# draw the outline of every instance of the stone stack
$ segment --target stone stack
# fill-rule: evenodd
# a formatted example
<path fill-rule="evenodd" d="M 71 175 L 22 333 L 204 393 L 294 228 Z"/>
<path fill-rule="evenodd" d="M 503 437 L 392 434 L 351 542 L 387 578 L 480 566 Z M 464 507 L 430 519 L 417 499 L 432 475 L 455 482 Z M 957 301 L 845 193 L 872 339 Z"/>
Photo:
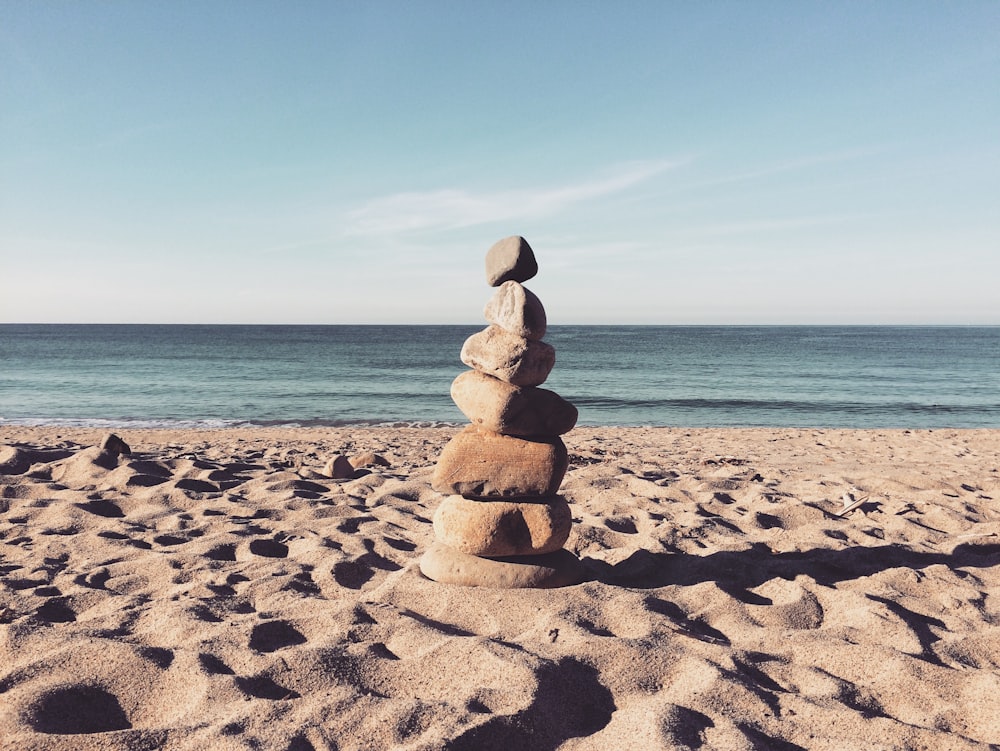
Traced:
<path fill-rule="evenodd" d="M 540 300 L 521 284 L 537 274 L 537 264 L 532 250 L 523 237 L 513 236 L 497 242 L 486 254 L 486 282 L 497 289 L 483 311 L 489 326 L 468 338 L 462 349 L 461 360 L 472 369 L 459 375 L 452 384 L 451 397 L 472 423 L 445 445 L 432 477 L 433 490 L 446 495 L 433 517 L 435 542 L 420 561 L 421 572 L 432 580 L 469 586 L 514 587 L 554 587 L 577 583 L 582 577 L 582 566 L 574 554 L 561 548 L 570 534 L 571 516 L 568 502 L 556 493 L 568 467 L 568 453 L 560 436 L 572 429 L 577 420 L 577 408 L 552 391 L 540 388 L 555 364 L 555 349 L 541 340 L 546 333 L 546 315 Z"/>

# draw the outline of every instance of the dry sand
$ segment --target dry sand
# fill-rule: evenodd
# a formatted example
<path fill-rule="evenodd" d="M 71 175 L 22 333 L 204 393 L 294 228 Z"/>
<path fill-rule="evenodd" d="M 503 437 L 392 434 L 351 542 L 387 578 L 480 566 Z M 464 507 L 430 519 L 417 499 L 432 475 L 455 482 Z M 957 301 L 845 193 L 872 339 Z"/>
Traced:
<path fill-rule="evenodd" d="M 95 464 L 98 430 L 2 427 L 0 484 L 0 746 L 4 749 L 508 749 L 983 749 L 1000 740 L 1000 430 L 576 429 L 565 437 L 573 462 L 562 487 L 576 521 L 568 546 L 584 559 L 591 580 L 562 590 L 461 589 L 423 579 L 416 562 L 432 538 L 430 519 L 439 498 L 428 486 L 433 463 L 454 429 L 279 429 L 125 432 L 134 453 L 114 466 Z M 360 479 L 336 481 L 318 473 L 330 456 L 368 450 L 390 461 Z M 835 516 L 847 491 L 868 501 L 843 518 Z"/>

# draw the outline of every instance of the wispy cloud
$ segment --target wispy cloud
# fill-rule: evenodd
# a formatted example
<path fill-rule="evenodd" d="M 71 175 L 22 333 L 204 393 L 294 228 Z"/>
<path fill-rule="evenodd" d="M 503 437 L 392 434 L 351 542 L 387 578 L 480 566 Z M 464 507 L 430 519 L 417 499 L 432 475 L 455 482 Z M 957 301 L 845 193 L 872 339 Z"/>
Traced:
<path fill-rule="evenodd" d="M 678 161 L 647 161 L 623 165 L 609 174 L 573 184 L 553 187 L 531 187 L 505 191 L 477 193 L 459 189 L 446 189 L 424 192 L 404 192 L 374 199 L 348 213 L 345 234 L 352 235 L 390 234 L 426 230 L 454 229 L 496 222 L 555 215 L 577 204 L 624 191 L 682 163 Z"/>
<path fill-rule="evenodd" d="M 885 153 L 886 149 L 882 147 L 872 147 L 847 150 L 837 152 L 812 155 L 796 158 L 770 164 L 757 169 L 723 176 L 703 181 L 698 185 L 709 186 L 752 180 L 784 173 L 800 171 L 827 164 L 835 164 L 867 158 Z"/>
<path fill-rule="evenodd" d="M 835 215 L 808 216 L 789 218 L 764 219 L 740 222 L 718 223 L 705 226 L 693 226 L 677 229 L 672 233 L 680 236 L 715 236 L 746 235 L 756 233 L 769 233 L 828 225 L 842 224 L 868 218 L 871 214 L 837 214 Z"/>

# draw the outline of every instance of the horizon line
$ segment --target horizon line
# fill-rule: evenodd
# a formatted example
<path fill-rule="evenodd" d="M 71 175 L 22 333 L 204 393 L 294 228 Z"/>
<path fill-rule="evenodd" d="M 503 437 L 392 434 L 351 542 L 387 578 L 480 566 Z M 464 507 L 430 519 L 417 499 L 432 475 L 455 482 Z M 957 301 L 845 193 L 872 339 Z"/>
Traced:
<path fill-rule="evenodd" d="M 425 322 L 415 323 L 393 322 L 345 322 L 337 323 L 297 322 L 271 323 L 249 322 L 166 322 L 70 321 L 57 322 L 45 321 L 3 321 L 0 326 L 243 326 L 276 327 L 363 326 L 378 327 L 403 326 L 422 327 L 447 326 L 482 326 L 490 322 Z M 576 323 L 569 322 L 547 324 L 549 329 L 563 327 L 752 327 L 837 327 L 841 328 L 860 327 L 938 327 L 942 328 L 973 327 L 979 328 L 1000 327 L 1000 323 L 910 322 L 906 323 L 892 322 L 855 322 L 849 323 L 825 322 L 821 323 L 755 322 L 731 323 L 692 322 L 682 323 L 648 323 L 622 322 L 600 323 Z"/>

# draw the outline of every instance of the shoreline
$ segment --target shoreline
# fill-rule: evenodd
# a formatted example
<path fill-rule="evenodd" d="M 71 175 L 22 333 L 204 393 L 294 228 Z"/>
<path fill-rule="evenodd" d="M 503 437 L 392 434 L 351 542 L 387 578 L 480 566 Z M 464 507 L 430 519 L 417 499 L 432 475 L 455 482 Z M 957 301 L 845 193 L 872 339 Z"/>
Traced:
<path fill-rule="evenodd" d="M 162 423 L 151 421 L 126 422 L 114 420 L 72 421 L 60 422 L 54 417 L 52 420 L 25 422 L 0 420 L 0 442 L 4 435 L 20 436 L 23 431 L 38 431 L 43 440 L 48 433 L 87 436 L 102 436 L 108 433 L 128 434 L 188 433 L 206 433 L 217 432 L 223 435 L 236 431 L 277 431 L 293 433 L 340 432 L 383 432 L 421 430 L 459 430 L 469 424 L 467 420 L 449 421 L 428 420 L 372 422 L 266 422 L 234 421 L 230 424 L 216 424 L 220 421 L 177 421 L 173 423 Z M 567 436 L 582 432 L 655 431 L 717 432 L 722 431 L 762 432 L 785 431 L 795 432 L 814 431 L 838 433 L 848 432 L 925 433 L 950 431 L 961 432 L 1000 432 L 1000 426 L 942 426 L 920 427 L 901 425 L 879 426 L 779 425 L 602 424 L 598 423 L 578 423 Z"/>
<path fill-rule="evenodd" d="M 438 584 L 422 577 L 416 564 L 433 539 L 430 520 L 441 497 L 428 487 L 434 461 L 457 427 L 411 428 L 360 427 L 114 430 L 133 450 L 113 464 L 95 463 L 95 447 L 108 428 L 0 426 L 0 568 L 0 749 L 268 748 L 409 749 L 530 747 L 572 750 L 693 747 L 842 749 L 846 737 L 861 748 L 981 749 L 1000 740 L 1000 429 L 901 429 L 577 427 L 564 436 L 571 464 L 559 492 L 570 502 L 575 525 L 566 546 L 584 560 L 586 582 L 557 590 L 471 589 Z M 368 453 L 385 458 L 347 481 L 323 476 L 330 456 Z M 841 517 L 846 492 L 862 503 Z M 22 462 L 3 464 L 13 445 Z"/>

